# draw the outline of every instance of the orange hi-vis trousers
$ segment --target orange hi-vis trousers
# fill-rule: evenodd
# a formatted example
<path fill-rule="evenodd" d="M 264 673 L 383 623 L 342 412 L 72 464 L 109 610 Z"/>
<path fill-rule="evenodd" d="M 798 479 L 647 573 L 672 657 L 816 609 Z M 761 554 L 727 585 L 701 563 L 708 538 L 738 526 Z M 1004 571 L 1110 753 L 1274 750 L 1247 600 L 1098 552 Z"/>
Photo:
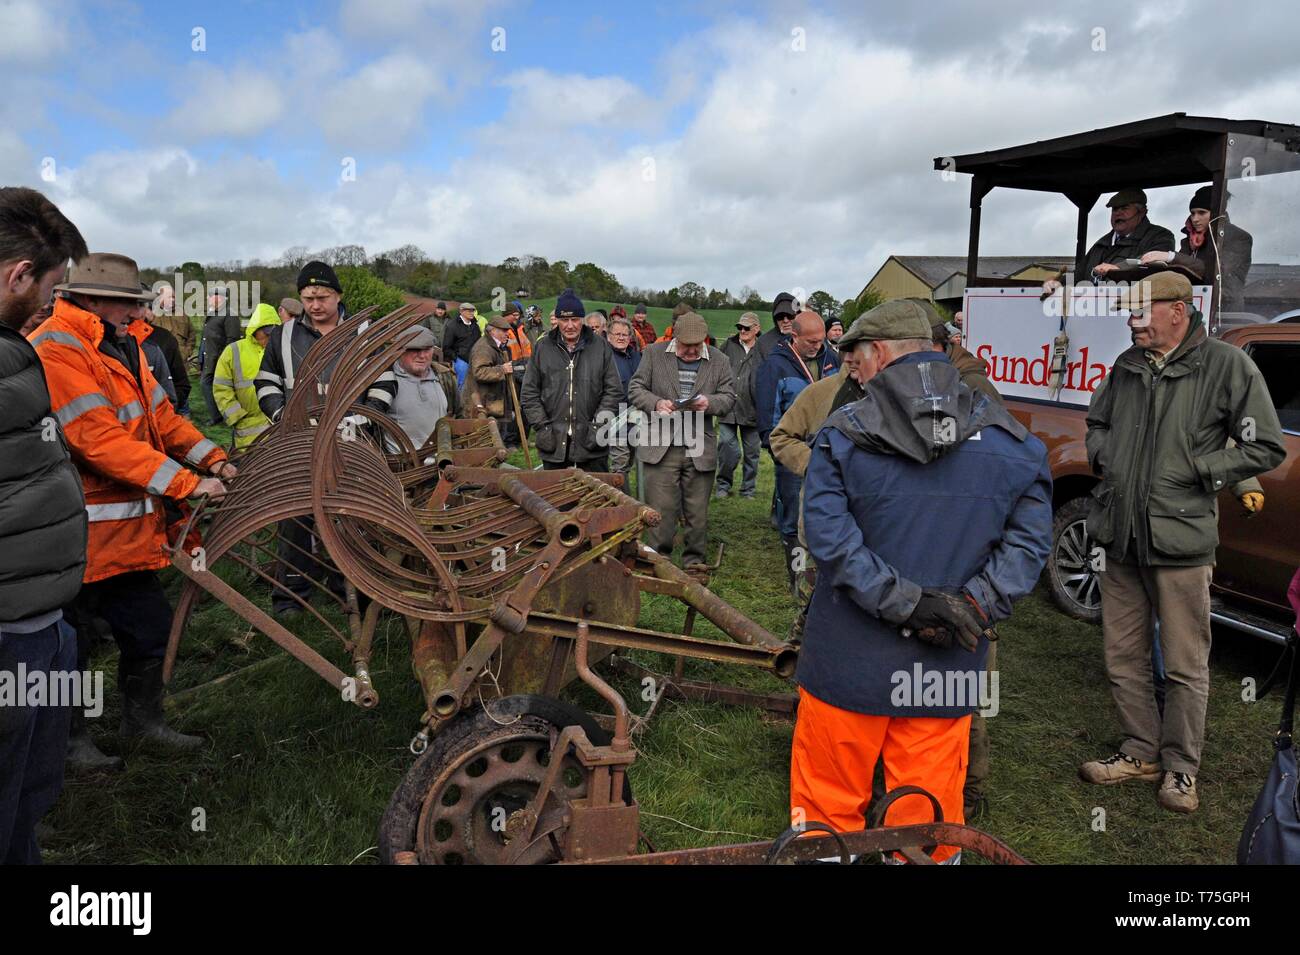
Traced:
<path fill-rule="evenodd" d="M 886 791 L 905 785 L 919 786 L 935 796 L 942 808 L 945 821 L 963 823 L 963 790 L 966 774 L 971 717 L 947 718 L 868 715 L 841 709 L 820 700 L 801 688 L 791 754 L 790 797 L 792 823 L 823 821 L 838 831 L 857 831 L 865 828 L 865 814 L 871 795 L 876 760 L 883 757 Z M 888 827 L 931 822 L 933 807 L 924 797 L 913 795 L 902 798 L 888 809 L 885 822 Z M 954 846 L 939 846 L 933 857 L 940 863 L 960 851 Z"/>

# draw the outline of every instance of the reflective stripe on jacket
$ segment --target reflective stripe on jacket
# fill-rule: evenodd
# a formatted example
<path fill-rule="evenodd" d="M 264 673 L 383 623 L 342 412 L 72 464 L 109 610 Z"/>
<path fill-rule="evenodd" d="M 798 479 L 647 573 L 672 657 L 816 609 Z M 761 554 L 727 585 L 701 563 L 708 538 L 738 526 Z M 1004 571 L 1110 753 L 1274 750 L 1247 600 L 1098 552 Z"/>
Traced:
<path fill-rule="evenodd" d="M 219 412 L 232 431 L 235 447 L 240 450 L 250 445 L 256 437 L 271 425 L 258 404 L 256 381 L 264 355 L 264 349 L 254 336 L 257 330 L 267 328 L 271 335 L 276 334 L 281 321 L 272 306 L 261 304 L 255 311 L 243 339 L 226 347 L 216 365 L 213 382 L 213 396 Z"/>
<path fill-rule="evenodd" d="M 164 509 L 150 498 L 155 495 L 183 499 L 193 492 L 200 478 L 181 464 L 208 469 L 225 459 L 225 453 L 179 415 L 150 371 L 139 346 L 148 329 L 141 323 L 129 324 L 126 335 L 116 340 L 117 348 L 135 348 L 139 378 L 103 343 L 105 327 L 100 318 L 65 299 L 58 299 L 52 316 L 33 333 L 30 340 L 42 360 L 49 387 L 52 412 L 62 427 L 84 488 L 90 530 L 84 583 L 135 570 L 158 569 L 167 565 Z"/>

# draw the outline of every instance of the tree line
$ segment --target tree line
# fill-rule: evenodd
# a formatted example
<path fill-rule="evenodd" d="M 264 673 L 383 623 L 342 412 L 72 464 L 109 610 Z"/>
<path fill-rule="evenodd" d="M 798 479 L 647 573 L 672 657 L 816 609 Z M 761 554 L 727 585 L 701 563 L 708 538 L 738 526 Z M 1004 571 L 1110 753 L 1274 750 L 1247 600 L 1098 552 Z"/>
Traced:
<path fill-rule="evenodd" d="M 261 281 L 261 300 L 273 302 L 295 293 L 296 275 L 306 261 L 319 260 L 338 268 L 342 284 L 358 286 L 353 295 L 345 300 L 353 310 L 372 304 L 384 305 L 393 297 L 366 280 L 371 277 L 390 289 L 426 297 L 485 303 L 492 299 L 497 289 L 504 289 L 508 298 L 549 298 L 570 287 L 583 299 L 633 305 L 637 303 L 670 308 L 682 301 L 697 309 L 746 308 L 757 312 L 770 311 L 771 302 L 746 285 L 737 292 L 709 288 L 691 280 L 661 291 L 623 285 L 613 273 L 589 261 L 572 265 L 563 259 L 551 262 L 537 255 L 510 256 L 498 265 L 431 258 L 417 246 L 408 244 L 370 256 L 362 245 L 349 244 L 312 251 L 306 246 L 292 246 L 274 260 L 234 260 L 205 263 L 187 262 L 166 268 L 141 270 L 144 281 L 171 280 L 179 272 L 186 281 Z M 846 307 L 854 311 L 851 298 L 842 303 L 822 290 L 809 295 L 808 305 L 827 318 L 840 317 Z M 364 290 L 364 301 L 353 300 Z"/>

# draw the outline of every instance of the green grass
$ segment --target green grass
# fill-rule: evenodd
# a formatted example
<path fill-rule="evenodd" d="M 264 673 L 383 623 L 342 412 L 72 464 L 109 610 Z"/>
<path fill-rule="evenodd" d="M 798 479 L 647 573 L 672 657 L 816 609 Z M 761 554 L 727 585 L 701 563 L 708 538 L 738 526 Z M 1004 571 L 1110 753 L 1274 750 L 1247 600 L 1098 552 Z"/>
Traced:
<path fill-rule="evenodd" d="M 219 604 L 210 601 L 195 614 L 181 648 L 170 710 L 178 728 L 204 732 L 212 742 L 199 753 L 181 756 L 131 751 L 126 774 L 70 780 L 50 820 L 56 830 L 45 846 L 48 862 L 347 863 L 373 861 L 378 819 L 412 758 L 407 749 L 423 705 L 409 666 L 409 642 L 395 619 L 381 623 L 372 668 L 382 702 L 376 711 L 361 712 Z M 1263 681 L 1276 650 L 1231 632 L 1217 633 L 1199 813 L 1180 818 L 1158 808 L 1150 784 L 1089 787 L 1075 777 L 1079 762 L 1112 752 L 1120 738 L 1103 666 L 1099 628 L 1067 619 L 1053 608 L 1040 587 L 1000 629 L 1000 713 L 988 721 L 992 740 L 991 811 L 980 825 L 1037 863 L 1229 863 L 1243 822 L 1267 771 L 1279 700 L 1250 705 L 1241 702 L 1241 679 Z M 659 850 L 772 838 L 786 827 L 790 723 L 754 709 L 665 701 L 636 743 L 640 754 L 629 775 L 643 811 L 642 828 Z M 765 458 L 756 499 L 715 501 L 709 514 L 712 543 L 727 542 L 726 557 L 713 585 L 717 593 L 773 631 L 784 635 L 794 612 L 785 587 L 780 544 L 766 517 L 773 476 Z M 689 662 L 686 674 L 766 690 L 789 692 L 792 687 L 760 671 L 734 666 Z M 653 597 L 643 602 L 642 625 L 674 631 L 682 625 L 683 608 L 667 598 Z M 104 715 L 92 728 L 106 750 L 116 751 L 117 694 L 112 692 Z M 637 680 L 602 670 L 638 713 L 646 709 Z M 93 658 L 111 686 L 116 652 L 106 643 Z M 307 631 L 307 638 L 340 665 L 343 655 L 319 634 Z M 580 685 L 566 689 L 565 697 L 596 708 L 595 695 Z M 663 671 L 672 668 L 668 658 L 636 653 L 637 662 Z M 215 686 L 183 692 L 253 664 L 258 666 Z M 1097 808 L 1105 810 L 1106 831 L 1093 831 Z M 202 809 L 207 829 L 195 831 L 197 809 Z M 717 635 L 702 620 L 696 634 Z M 265 606 L 265 591 L 246 590 Z"/>

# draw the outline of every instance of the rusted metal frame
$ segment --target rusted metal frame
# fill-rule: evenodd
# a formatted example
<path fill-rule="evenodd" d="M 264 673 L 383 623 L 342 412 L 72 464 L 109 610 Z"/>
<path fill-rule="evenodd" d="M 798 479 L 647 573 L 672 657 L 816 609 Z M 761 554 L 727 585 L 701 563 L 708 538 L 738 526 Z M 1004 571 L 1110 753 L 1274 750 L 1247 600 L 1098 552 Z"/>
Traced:
<path fill-rule="evenodd" d="M 740 643 L 774 648 L 789 646 L 787 644 L 682 572 L 666 559 L 655 562 L 655 579 L 636 573 L 630 574 L 643 590 L 668 594 L 695 608 L 730 638 Z M 665 587 L 659 582 L 666 582 L 669 586 Z"/>
<path fill-rule="evenodd" d="M 727 663 L 735 663 L 773 671 L 780 676 L 793 675 L 798 653 L 794 647 L 787 645 L 779 648 L 729 643 L 655 631 L 637 627 L 605 625 L 598 621 L 589 621 L 590 640 L 594 643 L 627 649 L 637 649 L 672 654 L 679 653 L 691 658 Z M 527 632 L 538 636 L 561 637 L 572 640 L 576 638 L 578 619 L 570 617 L 535 611 L 528 616 Z"/>
<path fill-rule="evenodd" d="M 648 677 L 654 681 L 656 702 L 665 697 L 696 702 L 714 702 L 740 706 L 752 706 L 785 716 L 793 716 L 797 711 L 798 695 L 785 693 L 765 693 L 713 682 L 681 679 L 649 669 L 619 654 L 614 654 L 607 658 L 608 665 L 615 670 L 641 680 Z M 650 718 L 648 713 L 639 718 L 644 722 Z"/>
<path fill-rule="evenodd" d="M 375 305 L 348 317 L 331 332 L 318 338 L 312 345 L 295 371 L 295 382 L 310 382 L 313 387 L 308 389 L 300 388 L 297 383 L 287 399 L 278 421 L 286 430 L 295 431 L 307 428 L 313 411 L 321 403 L 315 387 L 321 374 L 332 364 L 336 364 L 338 356 L 347 346 L 349 338 L 355 336 L 357 329 L 377 310 Z M 407 309 L 413 306 L 402 306 Z"/>
<path fill-rule="evenodd" d="M 352 642 L 335 627 L 307 600 L 301 597 L 288 588 L 282 587 L 278 581 L 264 571 L 260 566 L 253 564 L 232 549 L 225 554 L 224 558 L 233 561 L 251 571 L 258 577 L 271 585 L 272 589 L 291 599 L 305 611 L 313 616 L 332 634 L 337 637 L 344 646 L 346 650 L 351 651 Z"/>
<path fill-rule="evenodd" d="M 365 560 L 349 552 L 336 553 L 342 543 L 333 524 L 324 521 L 326 497 L 339 490 L 339 476 L 329 465 L 339 442 L 336 428 L 346 409 L 403 347 L 399 340 L 380 345 L 378 352 L 370 355 L 370 350 L 387 335 L 396 335 L 414 323 L 415 317 L 390 318 L 378 321 L 348 344 L 338 362 L 344 373 L 336 376 L 318 427 L 313 435 L 313 460 L 318 470 L 319 482 L 312 489 L 312 511 L 323 524 L 319 529 L 323 541 L 347 577 L 355 580 L 368 590 L 381 582 L 367 569 Z M 427 542 L 399 492 L 398 513 L 393 513 L 390 529 L 407 536 L 438 575 L 454 611 L 460 609 L 459 597 L 435 548 Z M 373 508 L 363 508 L 361 513 L 350 515 L 369 520 L 374 518 Z M 335 507 L 342 514 L 345 510 Z"/>
<path fill-rule="evenodd" d="M 470 688 L 490 659 L 499 649 L 507 633 L 522 633 L 527 626 L 531 604 L 538 591 L 545 586 L 566 549 L 556 534 L 534 566 L 516 586 L 492 607 L 489 623 L 461 659 L 454 673 L 443 687 L 435 692 L 429 702 L 429 710 L 438 724 L 429 726 L 433 732 L 459 711 Z"/>
<path fill-rule="evenodd" d="M 259 630 L 283 649 L 341 692 L 345 686 L 346 674 L 323 657 L 316 650 L 294 635 L 214 573 L 194 570 L 187 561 L 178 556 L 173 558 L 173 566 L 195 584 L 208 592 Z M 354 700 L 358 706 L 364 705 L 358 700 Z"/>
<path fill-rule="evenodd" d="M 292 594 L 299 603 L 307 604 L 272 576 L 267 574 L 260 563 L 239 555 L 235 548 L 231 548 L 221 556 L 234 560 L 242 566 L 254 571 L 260 577 L 271 582 L 274 589 L 286 594 Z M 303 572 L 297 565 L 288 564 L 305 580 L 321 593 L 326 594 L 339 605 L 340 609 L 345 609 L 345 601 L 341 600 L 329 589 L 327 584 Z M 249 540 L 247 542 L 252 550 L 269 555 L 279 564 L 278 554 L 265 545 Z M 317 561 L 324 566 L 330 567 L 326 561 Z M 317 559 L 312 555 L 313 561 Z"/>
<path fill-rule="evenodd" d="M 934 823 L 843 832 L 837 835 L 852 856 L 913 850 L 936 844 L 957 846 L 964 852 L 971 852 L 995 864 L 1010 865 L 1026 865 L 1031 863 L 995 837 L 975 828 L 953 823 Z M 769 841 L 752 843 L 661 852 L 598 860 L 592 860 L 589 864 L 681 865 L 714 865 L 725 864 L 758 865 L 766 863 L 773 844 Z M 781 861 L 792 863 L 840 857 L 840 844 L 834 836 L 810 834 L 790 842 L 782 852 Z M 565 860 L 565 864 L 584 864 L 584 860 Z"/>

